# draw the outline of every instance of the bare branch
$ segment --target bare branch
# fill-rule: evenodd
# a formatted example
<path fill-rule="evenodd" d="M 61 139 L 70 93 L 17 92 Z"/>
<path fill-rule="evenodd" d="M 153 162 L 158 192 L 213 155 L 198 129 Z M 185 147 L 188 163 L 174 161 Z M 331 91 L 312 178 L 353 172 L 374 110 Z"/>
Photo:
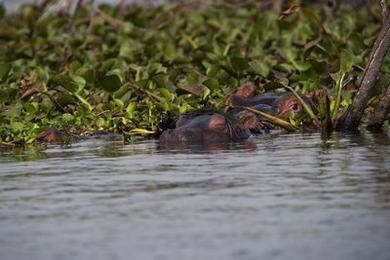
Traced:
<path fill-rule="evenodd" d="M 383 24 L 386 24 L 386 20 L 390 19 L 389 14 L 390 8 L 389 4 L 386 3 L 386 0 L 381 0 L 380 3 L 382 8 L 383 20 Z"/>
<path fill-rule="evenodd" d="M 380 130 L 383 124 L 390 112 L 390 84 L 388 87 L 381 96 L 378 104 L 374 113 L 371 118 L 371 119 L 367 128 L 370 130 Z"/>
<path fill-rule="evenodd" d="M 376 40 L 375 41 L 369 57 L 368 62 L 363 75 L 359 90 L 353 100 L 352 104 L 339 120 L 339 129 L 345 131 L 357 131 L 361 119 L 368 102 L 372 95 L 372 91 L 376 83 L 380 71 L 380 67 L 387 53 L 390 46 L 390 21 L 389 12 L 390 8 L 386 1 L 382 0 L 381 3 L 383 10 L 383 25 Z"/>
<path fill-rule="evenodd" d="M 73 18 L 77 13 L 82 4 L 83 0 L 77 0 L 77 1 L 73 14 Z"/>

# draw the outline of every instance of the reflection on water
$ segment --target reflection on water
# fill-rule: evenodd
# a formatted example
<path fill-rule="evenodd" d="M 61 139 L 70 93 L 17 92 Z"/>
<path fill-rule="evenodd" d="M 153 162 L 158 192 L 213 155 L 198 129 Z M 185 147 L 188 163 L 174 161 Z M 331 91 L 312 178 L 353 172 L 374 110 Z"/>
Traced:
<path fill-rule="evenodd" d="M 91 139 L 65 146 L 51 145 L 45 147 L 8 150 L 0 150 L 0 259 L 250 259 L 390 259 L 390 139 L 388 133 L 377 134 L 366 133 L 359 135 L 333 135 L 325 141 L 317 134 L 262 135 L 244 142 L 234 143 L 162 147 L 155 141 L 138 141 L 132 144 L 123 144 L 123 138 Z"/>

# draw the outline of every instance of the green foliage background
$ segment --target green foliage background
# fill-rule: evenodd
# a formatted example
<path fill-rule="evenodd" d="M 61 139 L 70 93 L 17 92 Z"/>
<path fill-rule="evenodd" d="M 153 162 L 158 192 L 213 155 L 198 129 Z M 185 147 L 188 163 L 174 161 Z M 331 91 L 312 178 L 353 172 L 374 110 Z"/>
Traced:
<path fill-rule="evenodd" d="M 221 108 L 225 99 L 244 81 L 253 80 L 262 91 L 274 90 L 282 85 L 287 85 L 298 91 L 309 94 L 320 88 L 326 88 L 332 99 L 333 114 L 337 114 L 350 104 L 353 91 L 344 87 L 357 81 L 362 73 L 370 48 L 381 26 L 380 6 L 356 10 L 349 7 L 342 7 L 333 16 L 327 16 L 319 6 L 308 6 L 282 20 L 271 10 L 265 10 L 255 3 L 238 8 L 224 3 L 217 3 L 212 5 L 179 5 L 165 4 L 148 8 L 138 5 L 128 5 L 121 9 L 108 5 L 101 5 L 96 8 L 81 6 L 73 16 L 42 10 L 32 5 L 23 5 L 17 13 L 6 14 L 5 9 L 0 6 L 0 137 L 2 143 L 31 143 L 46 128 L 50 126 L 59 128 L 73 134 L 97 130 L 103 130 L 127 132 L 134 128 L 144 128 L 153 129 L 166 111 L 175 110 L 185 112 L 209 103 Z M 388 57 L 382 68 L 383 78 L 389 77 L 390 61 Z M 375 105 L 376 97 L 370 102 Z M 339 95 L 341 102 L 336 102 Z"/>

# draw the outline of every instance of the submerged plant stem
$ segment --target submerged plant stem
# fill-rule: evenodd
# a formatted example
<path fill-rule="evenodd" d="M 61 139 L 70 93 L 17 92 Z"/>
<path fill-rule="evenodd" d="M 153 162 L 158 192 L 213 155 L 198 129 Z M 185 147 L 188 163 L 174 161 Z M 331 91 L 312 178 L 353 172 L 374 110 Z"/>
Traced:
<path fill-rule="evenodd" d="M 336 90 L 336 102 L 332 112 L 332 116 L 334 119 L 337 114 L 338 113 L 341 101 L 341 94 L 343 86 L 343 82 L 346 74 L 344 73 L 342 73 L 339 80 L 338 79 Z"/>

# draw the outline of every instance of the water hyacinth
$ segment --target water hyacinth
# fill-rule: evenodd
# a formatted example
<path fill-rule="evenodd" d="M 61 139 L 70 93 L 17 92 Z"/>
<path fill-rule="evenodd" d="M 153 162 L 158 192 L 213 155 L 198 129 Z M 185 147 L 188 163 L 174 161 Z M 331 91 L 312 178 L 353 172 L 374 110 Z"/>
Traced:
<path fill-rule="evenodd" d="M 256 83 L 259 90 L 285 91 L 286 88 L 310 96 L 320 89 L 327 94 L 321 102 L 322 110 L 326 109 L 321 120 L 316 115 L 309 114 L 318 125 L 322 121 L 330 122 L 329 115 L 335 118 L 350 105 L 362 75 L 372 45 L 381 27 L 380 5 L 372 5 L 362 8 L 341 5 L 330 14 L 322 5 L 295 5 L 270 8 L 253 0 L 238 5 L 224 1 L 202 4 L 192 2 L 177 4 L 166 3 L 154 6 L 144 6 L 136 4 L 116 5 L 101 4 L 96 6 L 81 3 L 72 14 L 58 10 L 49 10 L 44 6 L 25 4 L 15 12 L 7 13 L 4 7 L 0 7 L 0 122 L 0 136 L 2 144 L 21 144 L 32 143 L 43 130 L 49 127 L 59 128 L 72 134 L 101 130 L 129 133 L 146 133 L 154 131 L 158 123 L 167 111 L 187 112 L 206 105 L 211 105 L 221 108 L 225 100 L 241 83 L 249 80 Z M 380 77 L 369 105 L 374 106 L 378 103 L 378 96 L 389 83 L 390 59 L 387 55 L 382 65 Z"/>

